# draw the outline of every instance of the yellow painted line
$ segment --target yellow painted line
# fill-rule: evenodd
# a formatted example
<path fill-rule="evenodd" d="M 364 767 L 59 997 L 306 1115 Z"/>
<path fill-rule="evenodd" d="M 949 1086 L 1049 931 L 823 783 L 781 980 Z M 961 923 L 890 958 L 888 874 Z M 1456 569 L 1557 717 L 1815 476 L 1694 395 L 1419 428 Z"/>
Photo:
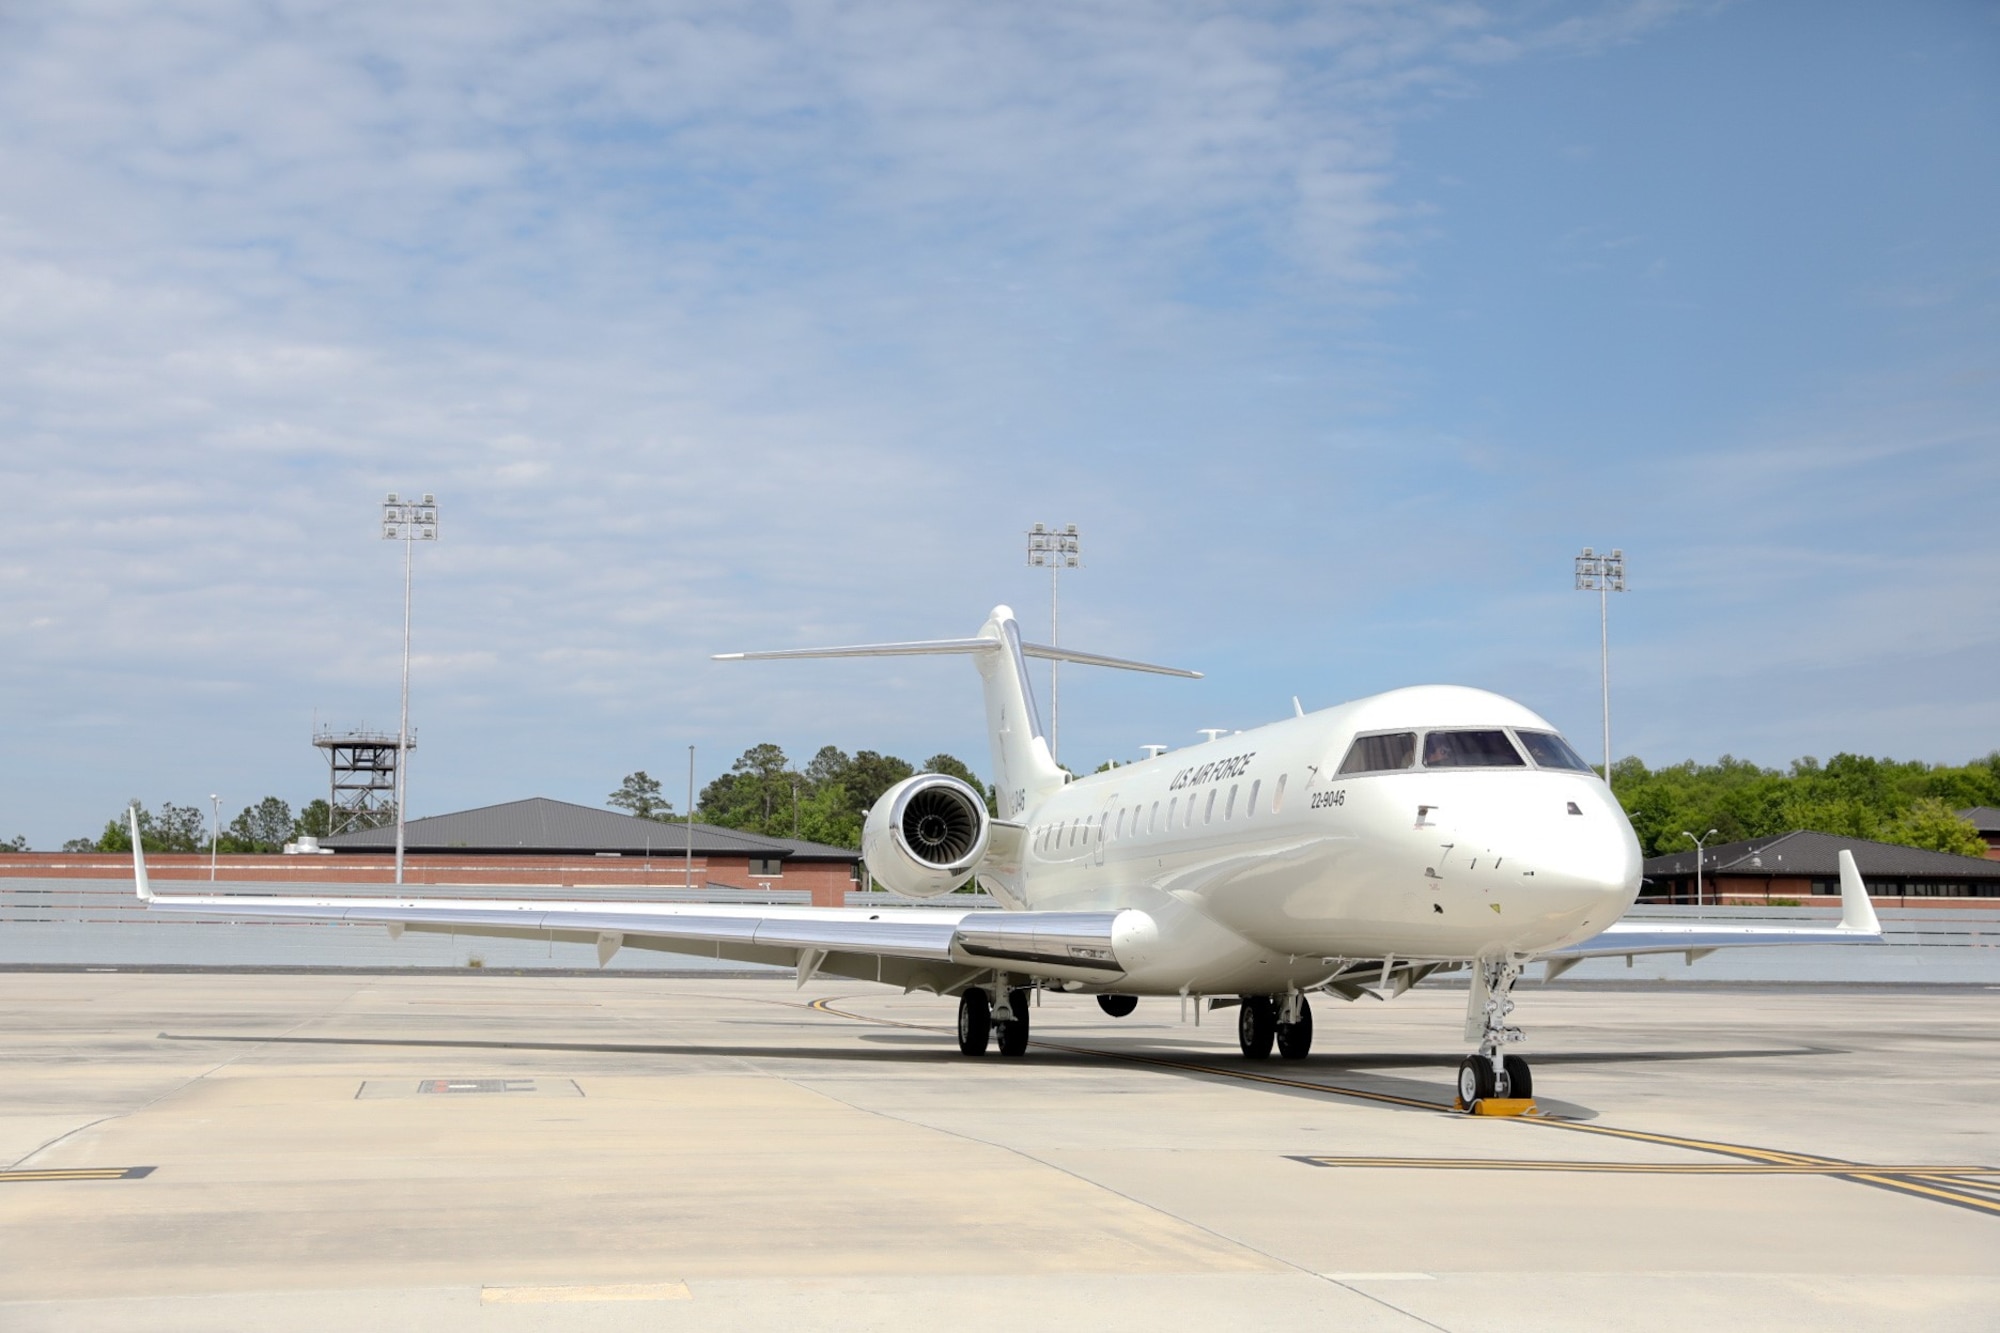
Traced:
<path fill-rule="evenodd" d="M 693 1297 L 685 1282 L 562 1286 L 540 1286 L 482 1287 L 481 1304 L 616 1302 L 689 1300 Z"/>
<path fill-rule="evenodd" d="M 1742 1175 L 1796 1174 L 1801 1175 L 1852 1175 L 1864 1172 L 1869 1174 L 1974 1177 L 2000 1175 L 2000 1168 L 1977 1166 L 1898 1166 L 1867 1164 L 1710 1163 L 1653 1163 L 1503 1159 L 1301 1156 L 1294 1160 L 1330 1167 L 1448 1170 L 1488 1170 L 1652 1174 Z"/>

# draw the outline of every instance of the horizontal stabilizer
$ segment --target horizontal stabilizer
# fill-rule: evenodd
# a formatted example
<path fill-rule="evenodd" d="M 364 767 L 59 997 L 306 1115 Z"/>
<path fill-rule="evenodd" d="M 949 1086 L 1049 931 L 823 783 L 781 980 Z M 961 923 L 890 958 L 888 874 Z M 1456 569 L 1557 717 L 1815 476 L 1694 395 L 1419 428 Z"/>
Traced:
<path fill-rule="evenodd" d="M 988 638 L 970 638 L 715 654 L 714 661 L 733 661 L 972 654 L 1004 651 L 1003 642 Z M 1200 672 L 1090 653 L 1057 646 L 1023 643 L 1019 646 L 1024 657 L 1198 679 L 1203 678 Z"/>

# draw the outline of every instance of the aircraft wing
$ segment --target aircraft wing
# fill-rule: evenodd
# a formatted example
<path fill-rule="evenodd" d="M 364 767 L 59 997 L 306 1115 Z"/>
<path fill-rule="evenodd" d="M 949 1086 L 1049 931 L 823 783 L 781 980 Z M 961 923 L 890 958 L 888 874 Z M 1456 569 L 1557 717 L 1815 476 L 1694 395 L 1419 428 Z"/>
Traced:
<path fill-rule="evenodd" d="M 632 947 L 797 968 L 801 984 L 818 972 L 950 993 L 994 967 L 1048 977 L 1106 982 L 1124 975 L 1114 947 L 1122 915 L 1127 932 L 1139 924 L 1137 912 L 1021 912 L 948 908 L 822 908 L 714 904 L 271 896 L 254 894 L 163 895 L 152 892 L 134 816 L 134 873 L 137 892 L 149 911 L 237 919 L 380 923 L 399 936 L 402 930 L 595 944 L 600 967 L 621 948 Z"/>
<path fill-rule="evenodd" d="M 1550 961 L 1550 978 L 1585 959 L 1657 953 L 1688 953 L 1691 960 L 1720 948 L 1882 943 L 1881 926 L 1850 851 L 1839 851 L 1842 919 L 1836 926 L 1804 926 L 1736 925 L 1696 922 L 1621 921 L 1584 942 L 1538 956 Z"/>

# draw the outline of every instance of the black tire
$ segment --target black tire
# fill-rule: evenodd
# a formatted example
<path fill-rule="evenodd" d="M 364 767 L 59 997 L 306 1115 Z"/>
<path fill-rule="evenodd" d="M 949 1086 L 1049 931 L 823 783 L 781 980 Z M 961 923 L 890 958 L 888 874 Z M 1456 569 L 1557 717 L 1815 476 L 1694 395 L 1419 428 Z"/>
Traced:
<path fill-rule="evenodd" d="M 1458 1098 L 1464 1110 L 1470 1112 L 1478 1101 L 1494 1096 L 1494 1078 L 1490 1061 L 1480 1055 L 1472 1055 L 1464 1058 L 1459 1065 L 1457 1079 Z"/>
<path fill-rule="evenodd" d="M 1528 1062 L 1520 1056 L 1510 1055 L 1504 1057 L 1503 1064 L 1508 1086 L 1504 1095 L 1510 1098 L 1527 1099 L 1533 1096 L 1532 1077 Z"/>
<path fill-rule="evenodd" d="M 961 994 L 958 1018 L 958 1043 L 962 1054 L 969 1056 L 984 1056 L 987 1052 L 992 1026 L 990 999 L 984 989 L 972 988 Z"/>
<path fill-rule="evenodd" d="M 1239 1008 L 1239 1042 L 1242 1053 L 1247 1059 L 1260 1060 L 1269 1058 L 1276 1033 L 1276 1007 L 1269 997 L 1253 996 L 1242 998 Z"/>
<path fill-rule="evenodd" d="M 1104 1013 L 1115 1018 L 1123 1018 L 1135 1012 L 1138 1002 L 1138 997 L 1130 995 L 1107 994 L 1097 996 L 1097 1003 Z"/>
<path fill-rule="evenodd" d="M 1281 1057 L 1288 1060 L 1302 1060 L 1310 1054 L 1313 1040 L 1313 1022 L 1309 1002 L 1302 996 L 1299 1002 L 1299 1018 L 1295 1023 L 1287 1024 L 1281 1022 L 1275 1024 L 1276 1046 Z"/>
<path fill-rule="evenodd" d="M 1013 1016 L 995 1021 L 994 1026 L 998 1040 L 999 1053 L 1005 1057 L 1019 1057 L 1025 1055 L 1029 1044 L 1030 1027 L 1029 1012 L 1030 990 L 1017 988 L 1010 993 L 1009 1006 Z"/>

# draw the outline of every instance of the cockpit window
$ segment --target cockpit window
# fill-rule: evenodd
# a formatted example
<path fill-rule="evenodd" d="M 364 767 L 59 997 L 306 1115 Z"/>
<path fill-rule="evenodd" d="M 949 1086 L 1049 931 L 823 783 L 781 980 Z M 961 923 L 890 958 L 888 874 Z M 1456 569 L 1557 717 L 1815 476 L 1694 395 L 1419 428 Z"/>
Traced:
<path fill-rule="evenodd" d="M 1525 767 L 1524 761 L 1503 730 L 1465 730 L 1461 731 L 1433 731 L 1426 734 L 1423 750 L 1423 765 L 1428 768 L 1463 767 Z"/>
<path fill-rule="evenodd" d="M 1561 736 L 1551 733 L 1523 731 L 1516 733 L 1536 765 L 1543 768 L 1572 770 L 1582 772 L 1594 772 L 1591 766 L 1576 753 Z"/>
<path fill-rule="evenodd" d="M 1361 737 L 1356 739 L 1338 770 L 1340 775 L 1409 769 L 1415 765 L 1416 737 L 1414 732 L 1396 733 Z"/>

